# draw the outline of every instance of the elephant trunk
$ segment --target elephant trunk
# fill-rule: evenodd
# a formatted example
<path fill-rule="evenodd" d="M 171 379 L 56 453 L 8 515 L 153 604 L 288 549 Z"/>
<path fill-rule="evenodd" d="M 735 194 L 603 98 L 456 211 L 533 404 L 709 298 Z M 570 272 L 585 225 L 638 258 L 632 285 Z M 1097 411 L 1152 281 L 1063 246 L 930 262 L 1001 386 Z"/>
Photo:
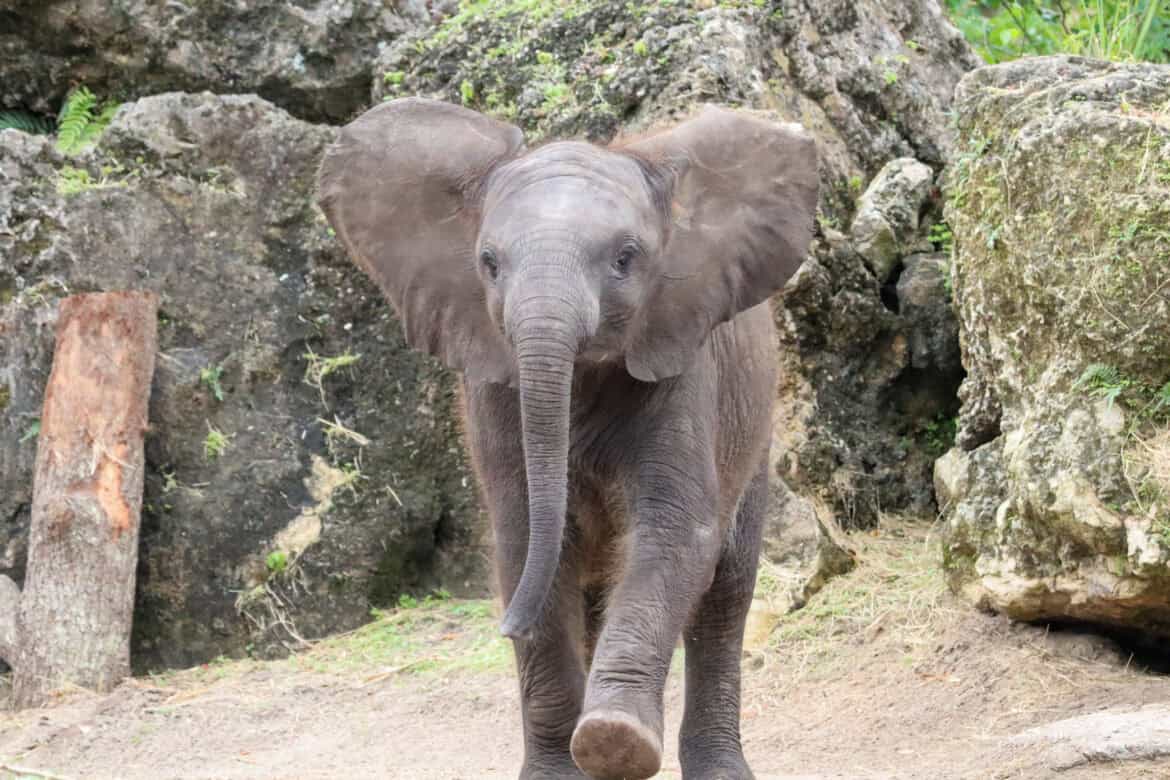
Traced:
<path fill-rule="evenodd" d="M 529 500 L 529 537 L 524 570 L 503 617 L 501 632 L 512 639 L 529 639 L 542 615 L 553 586 L 559 564 L 566 520 L 571 394 L 575 359 L 582 345 L 596 327 L 596 306 L 580 305 L 581 283 L 566 279 L 565 264 L 559 263 L 560 268 L 549 274 L 533 274 L 509 301 L 509 332 L 518 360 L 523 443 Z"/>

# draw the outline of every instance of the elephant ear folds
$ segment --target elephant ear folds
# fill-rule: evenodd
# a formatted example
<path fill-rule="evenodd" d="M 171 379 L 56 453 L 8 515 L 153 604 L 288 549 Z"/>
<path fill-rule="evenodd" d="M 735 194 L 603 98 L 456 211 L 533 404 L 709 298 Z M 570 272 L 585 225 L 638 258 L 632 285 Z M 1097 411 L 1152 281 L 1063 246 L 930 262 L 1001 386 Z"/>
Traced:
<path fill-rule="evenodd" d="M 376 282 L 396 310 L 410 346 L 438 357 L 448 367 L 462 371 L 473 381 L 510 382 L 515 368 L 511 351 L 489 317 L 474 257 L 478 226 L 478 188 L 495 164 L 523 150 L 523 135 L 517 128 L 450 104 L 413 97 L 380 104 L 344 127 L 325 154 L 318 175 L 318 203 L 354 261 Z"/>
<path fill-rule="evenodd" d="M 780 289 L 801 265 L 812 239 L 818 189 L 817 158 L 814 140 L 797 125 L 775 123 L 731 110 L 707 107 L 697 116 L 668 131 L 630 144 L 625 150 L 666 171 L 673 182 L 673 222 L 663 254 L 663 274 L 653 282 L 643 305 L 631 323 L 626 349 L 626 366 L 633 377 L 650 382 L 674 376 L 685 370 L 715 326 L 764 301 Z"/>

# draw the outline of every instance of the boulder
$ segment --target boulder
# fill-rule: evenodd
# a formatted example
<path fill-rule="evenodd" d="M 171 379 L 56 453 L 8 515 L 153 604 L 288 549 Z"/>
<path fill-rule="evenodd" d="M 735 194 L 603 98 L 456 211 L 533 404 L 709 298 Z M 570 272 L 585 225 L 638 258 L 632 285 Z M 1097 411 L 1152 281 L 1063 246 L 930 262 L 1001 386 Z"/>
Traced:
<path fill-rule="evenodd" d="M 946 521 L 945 568 L 952 587 L 975 603 L 1025 621 L 1072 621 L 1130 629 L 1153 637 L 1170 635 L 1170 326 L 1170 66 L 1112 64 L 1071 56 L 1022 60 L 975 71 L 961 82 L 956 94 L 960 149 L 949 175 L 947 217 L 957 239 L 953 277 L 965 368 L 959 446 L 938 462 L 934 476 Z"/>
<path fill-rule="evenodd" d="M 1033 751 L 1039 750 L 1046 766 L 1059 772 L 1090 764 L 1114 765 L 1130 761 L 1148 761 L 1170 755 L 1170 708 L 1164 704 L 1153 704 L 1134 710 L 1113 709 L 1067 718 L 1028 729 L 1010 738 L 1009 744 Z"/>
<path fill-rule="evenodd" d="M 920 212 L 926 208 L 934 181 L 934 173 L 930 167 L 912 158 L 898 158 L 885 165 L 874 179 L 860 200 L 850 228 L 850 237 L 857 251 L 868 263 L 878 281 L 884 284 L 905 255 L 907 246 L 918 234 Z"/>
<path fill-rule="evenodd" d="M 0 106 L 54 113 L 71 84 L 83 83 L 99 94 L 124 99 L 170 90 L 257 93 L 300 117 L 320 121 L 342 121 L 365 106 L 369 63 L 392 39 L 429 18 L 422 0 L 311 0 L 291 4 L 274 0 L 178 2 L 131 0 L 114 4 L 61 0 L 17 0 L 0 11 Z"/>
<path fill-rule="evenodd" d="M 498 0 L 469 6 L 432 29 L 412 32 L 388 47 L 377 63 L 372 86 L 373 100 L 417 94 L 461 103 L 520 125 L 531 139 L 577 136 L 601 142 L 685 117 L 702 101 L 754 109 L 779 119 L 801 122 L 817 136 L 822 190 L 819 236 L 812 258 L 792 281 L 778 309 L 783 367 L 776 445 L 782 451 L 779 467 L 795 494 L 826 508 L 829 523 L 872 525 L 880 510 L 932 512 L 931 462 L 949 446 L 962 372 L 946 284 L 917 284 L 908 316 L 899 311 L 899 281 L 908 255 L 942 248 L 943 242 L 929 240 L 940 206 L 933 178 L 952 148 L 945 111 L 958 78 L 979 60 L 932 0 L 744 3 L 629 3 L 622 0 L 584 0 L 561 6 Z M 880 220 L 889 240 L 855 240 L 847 231 L 860 202 L 868 203 L 871 225 Z M 875 242 L 883 245 L 879 263 L 866 258 Z M 935 336 L 924 336 L 923 328 L 942 324 Z"/>
<path fill-rule="evenodd" d="M 129 288 L 153 290 L 161 296 L 158 357 L 146 445 L 146 481 L 133 650 L 138 668 L 195 664 L 220 655 L 271 655 L 303 640 L 353 628 L 367 620 L 372 606 L 392 606 L 400 594 L 443 587 L 469 595 L 487 592 L 487 558 L 471 477 L 459 444 L 451 377 L 436 364 L 406 348 L 388 305 L 344 255 L 312 200 L 316 166 L 333 130 L 305 123 L 260 98 L 168 93 L 124 104 L 94 150 L 79 158 L 62 158 L 47 139 L 4 130 L 0 139 L 0 439 L 0 573 L 22 580 L 38 416 L 50 362 L 57 298 L 68 292 Z"/>

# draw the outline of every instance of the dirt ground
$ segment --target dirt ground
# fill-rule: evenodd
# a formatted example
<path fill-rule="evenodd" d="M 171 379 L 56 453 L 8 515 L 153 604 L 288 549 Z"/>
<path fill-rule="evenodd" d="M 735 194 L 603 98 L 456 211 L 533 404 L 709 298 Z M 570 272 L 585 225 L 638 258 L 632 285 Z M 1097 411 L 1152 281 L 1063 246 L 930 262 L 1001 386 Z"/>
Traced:
<path fill-rule="evenodd" d="M 768 622 L 745 659 L 743 730 L 746 753 L 760 780 L 987 780 L 1013 778 L 1170 778 L 1170 753 L 1146 752 L 1141 760 L 1109 762 L 1009 740 L 1028 728 L 1102 710 L 1127 711 L 1170 701 L 1170 678 L 1143 670 L 1141 658 L 1100 637 L 1019 625 L 974 612 L 944 591 L 929 529 L 896 523 L 879 531 L 852 536 L 863 562 L 855 572 L 835 580 L 804 609 Z M 279 662 L 222 661 L 190 670 L 129 680 L 108 696 L 64 691 L 52 707 L 19 713 L 0 711 L 0 778 L 399 778 L 414 780 L 456 780 L 515 776 L 521 756 L 519 712 L 508 647 L 496 634 L 493 604 L 432 599 L 405 604 L 351 635 L 333 638 Z M 681 651 L 667 696 L 668 750 L 662 778 L 680 777 L 674 747 L 682 708 Z M 761 615 L 776 584 L 766 572 L 761 579 Z"/>

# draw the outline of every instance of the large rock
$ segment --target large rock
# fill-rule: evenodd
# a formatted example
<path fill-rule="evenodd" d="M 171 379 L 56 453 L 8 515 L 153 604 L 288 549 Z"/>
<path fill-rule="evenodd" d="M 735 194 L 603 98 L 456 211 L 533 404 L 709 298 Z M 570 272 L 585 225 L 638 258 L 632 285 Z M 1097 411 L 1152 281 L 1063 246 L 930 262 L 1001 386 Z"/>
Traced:
<path fill-rule="evenodd" d="M 1136 710 L 1104 710 L 1061 720 L 1034 727 L 1012 737 L 1008 743 L 1033 750 L 1040 749 L 1045 764 L 1058 772 L 1089 764 L 1119 764 L 1123 762 L 1148 761 L 1170 755 L 1170 706 L 1155 703 Z"/>
<path fill-rule="evenodd" d="M 935 477 L 946 516 L 945 566 L 953 588 L 977 603 L 1023 620 L 1069 620 L 1132 628 L 1152 635 L 1170 634 L 1170 312 L 1170 66 L 1116 64 L 1060 57 L 1025 60 L 975 71 L 961 82 L 956 94 L 961 152 L 950 174 L 948 217 L 957 238 L 954 282 L 966 369 L 960 446 L 939 462 Z"/>
<path fill-rule="evenodd" d="M 958 403 L 954 393 L 962 376 L 944 272 L 925 264 L 913 288 L 913 314 L 903 314 L 901 277 L 907 256 L 936 248 L 927 235 L 939 217 L 934 177 L 951 148 L 946 113 L 955 83 L 978 60 L 933 0 L 830 2 L 790 0 L 765 4 L 704 2 L 660 4 L 581 0 L 564 6 L 497 0 L 469 7 L 432 30 L 408 35 L 387 49 L 378 62 L 372 87 L 374 100 L 418 93 L 462 103 L 521 125 L 532 139 L 578 135 L 600 142 L 687 115 L 699 101 L 710 101 L 767 111 L 774 117 L 801 122 L 817 135 L 822 189 L 821 228 L 814 256 L 791 284 L 779 313 L 784 377 L 777 428 L 781 470 L 796 494 L 828 509 L 830 523 L 872 524 L 880 510 L 934 511 L 930 463 L 947 448 Z M 888 234 L 878 265 L 868 260 L 845 231 L 866 192 L 873 224 L 880 218 Z M 938 322 L 951 339 L 914 337 L 926 321 Z"/>
<path fill-rule="evenodd" d="M 46 113 L 55 111 L 68 88 L 79 81 L 97 92 L 125 99 L 167 90 L 257 93 L 303 118 L 334 121 L 344 120 L 365 105 L 370 61 L 397 35 L 427 19 L 422 0 L 309 0 L 293 3 L 270 0 L 202 0 L 198 2 L 158 2 L 154 0 L 125 0 L 115 3 L 76 0 L 15 0 L 0 11 L 0 107 L 20 107 Z"/>
<path fill-rule="evenodd" d="M 850 237 L 859 254 L 866 260 L 880 282 L 885 283 L 899 264 L 905 247 L 919 232 L 919 217 L 927 203 L 934 180 L 934 173 L 930 167 L 912 158 L 898 158 L 884 167 L 861 198 L 850 229 Z"/>
<path fill-rule="evenodd" d="M 151 405 L 140 569 L 133 649 L 138 667 L 187 664 L 225 654 L 276 652 L 288 643 L 354 627 L 368 619 L 370 607 L 392 604 L 400 593 L 444 585 L 452 591 L 483 593 L 488 581 L 473 490 L 453 419 L 452 381 L 435 364 L 406 349 L 388 306 L 343 254 L 311 199 L 317 161 L 334 131 L 302 122 L 259 98 L 171 93 L 124 105 L 93 153 L 79 160 L 61 159 L 48 140 L 11 131 L 0 134 L 0 456 L 0 573 L 22 579 L 29 514 L 36 420 L 51 358 L 57 298 L 69 292 L 144 287 L 161 295 L 160 348 Z M 218 455 L 215 430 L 226 439 Z"/>

